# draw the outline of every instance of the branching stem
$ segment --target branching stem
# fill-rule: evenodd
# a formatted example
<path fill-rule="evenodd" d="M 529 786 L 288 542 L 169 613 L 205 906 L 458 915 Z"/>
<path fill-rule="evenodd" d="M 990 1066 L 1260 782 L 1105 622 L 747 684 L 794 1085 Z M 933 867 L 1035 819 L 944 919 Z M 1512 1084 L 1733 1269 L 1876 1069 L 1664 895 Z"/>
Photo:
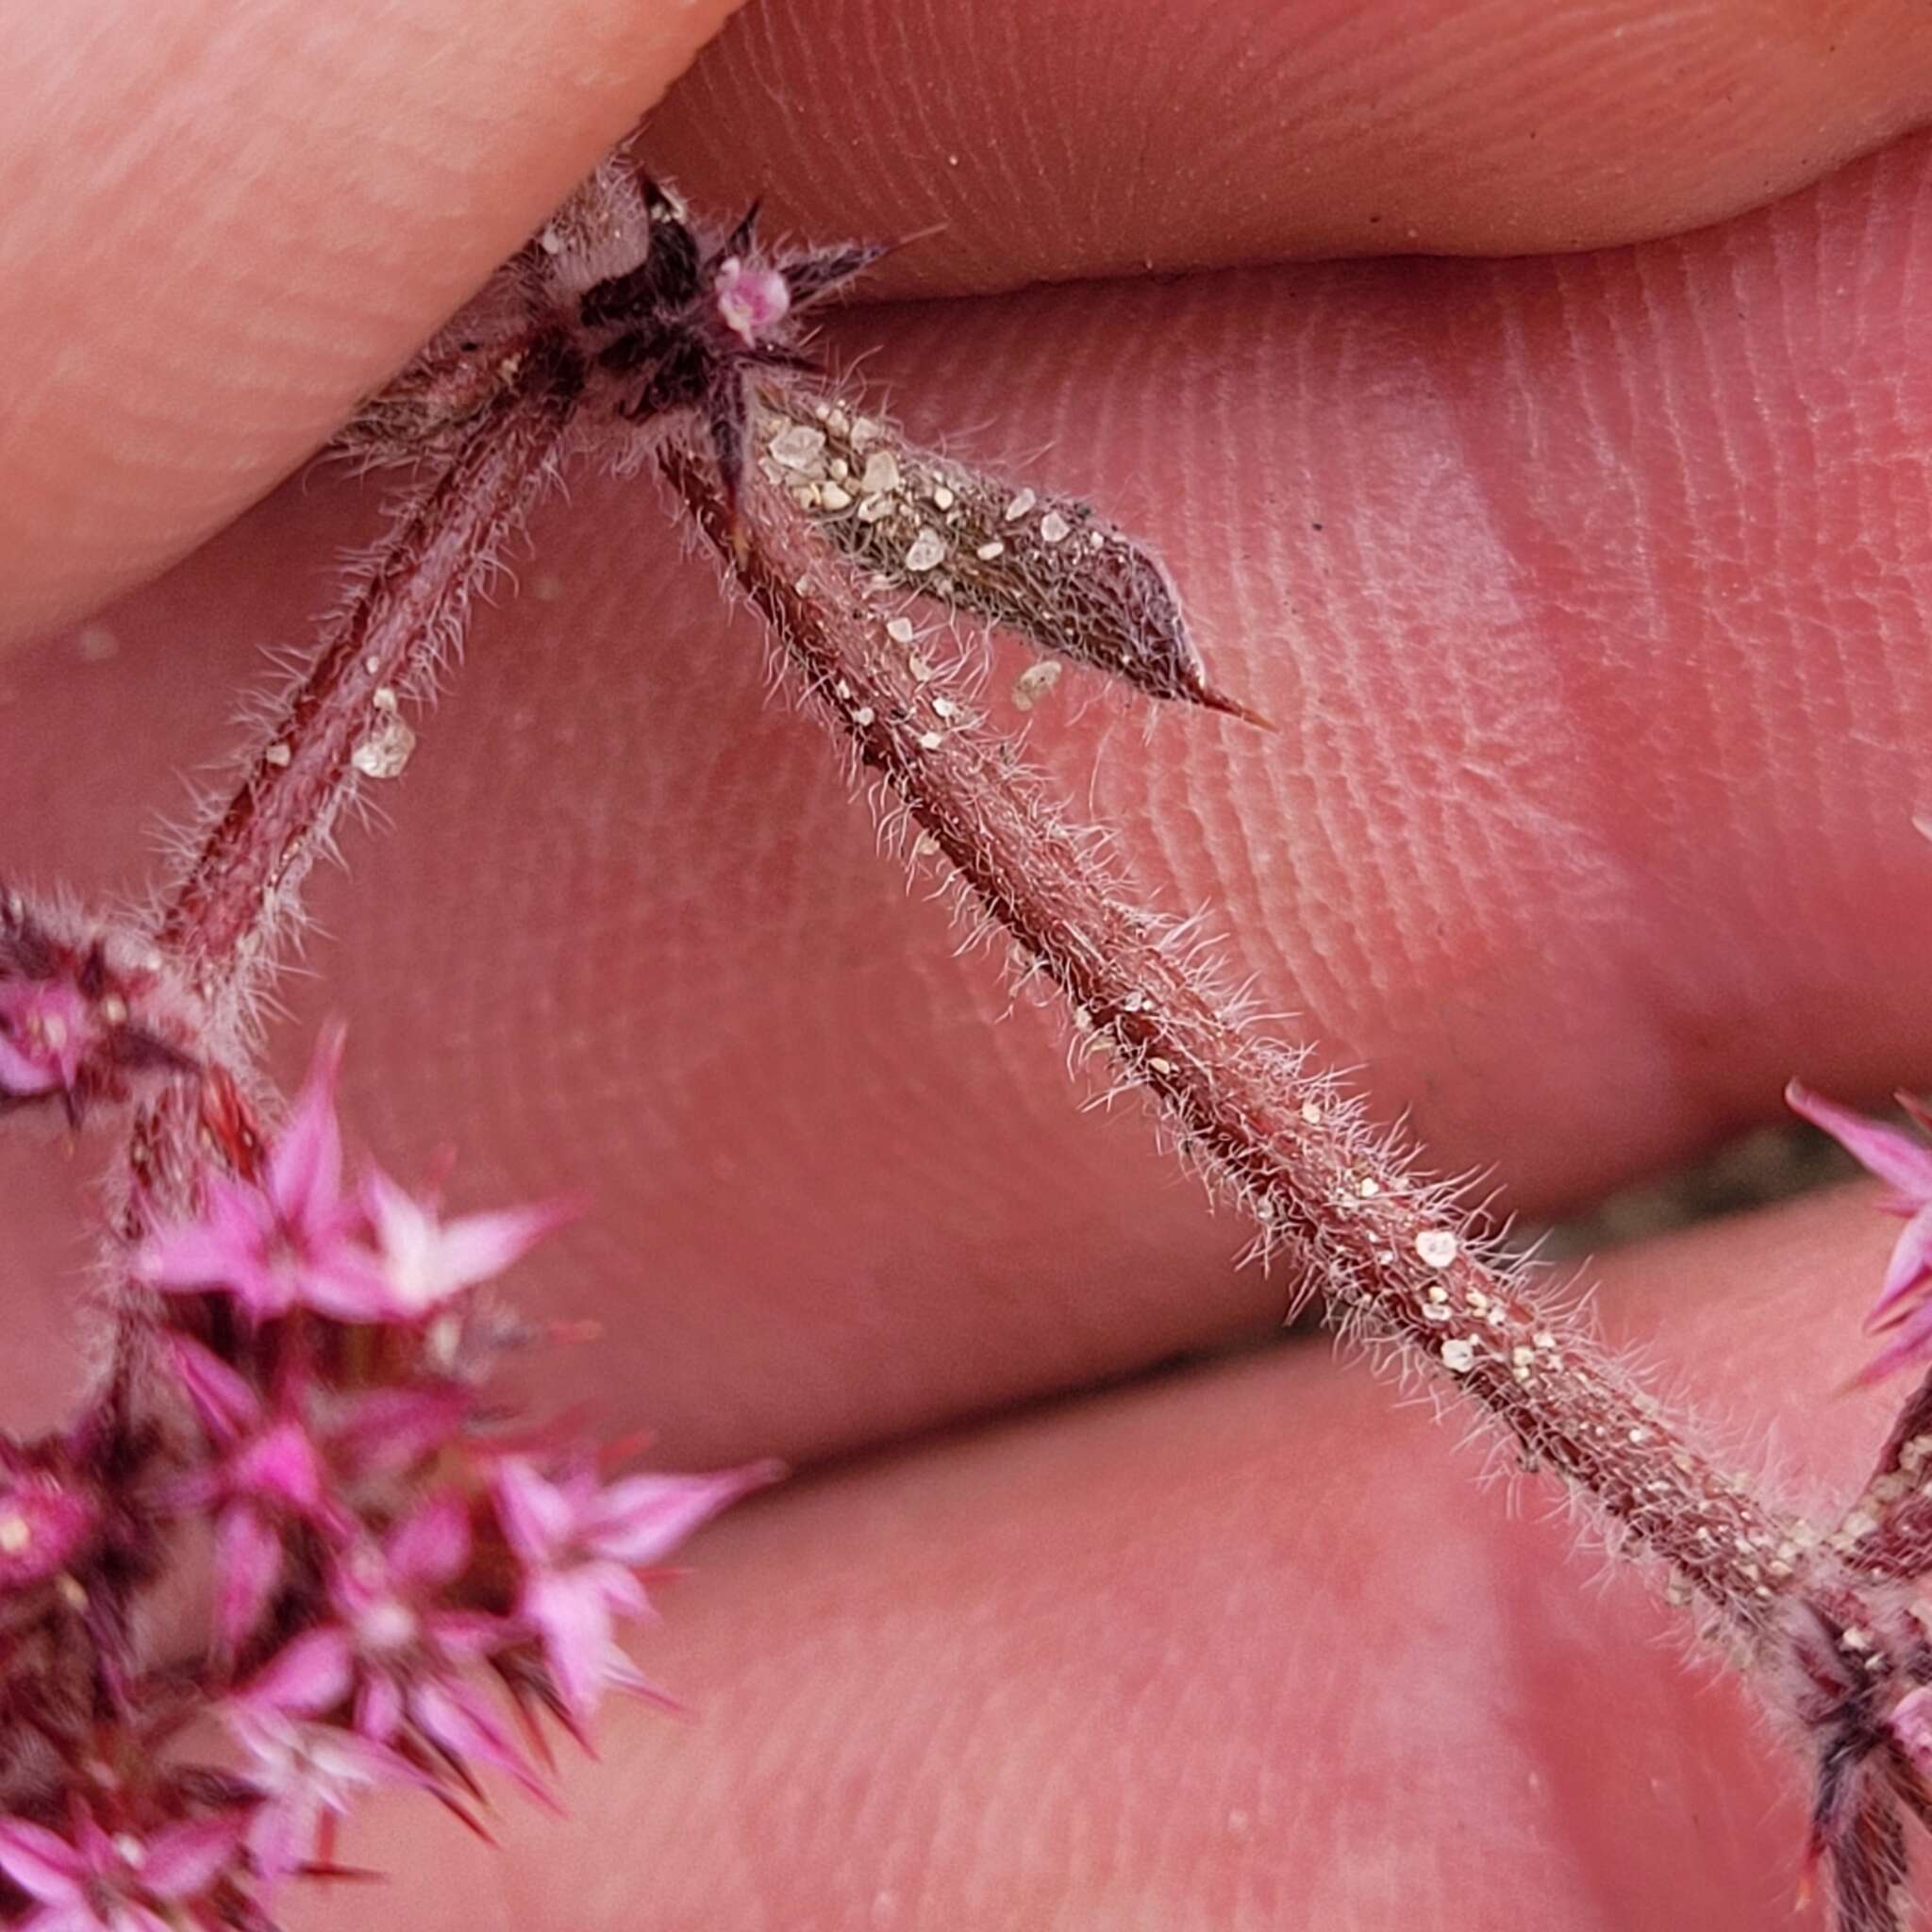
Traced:
<path fill-rule="evenodd" d="M 664 472 L 738 585 L 775 635 L 797 684 L 886 782 L 976 900 L 1068 1002 L 1077 1030 L 1109 1046 L 1125 1073 L 1151 1093 L 1190 1149 L 1256 1218 L 1266 1241 L 1291 1240 L 1333 1315 L 1372 1341 L 1390 1342 L 1479 1406 L 1531 1467 L 1547 1466 L 1580 1486 L 1612 1521 L 1670 1564 L 1748 1642 L 1769 1629 L 1814 1540 L 1805 1526 L 1765 1507 L 1672 1424 L 1573 1309 L 1550 1306 L 1523 1271 L 1489 1258 L 1451 1192 L 1418 1179 L 1403 1147 L 1368 1130 L 1357 1102 L 1305 1066 L 1305 1055 L 1262 1037 L 1227 1010 L 1181 948 L 1162 943 L 1170 924 L 1136 899 L 1101 856 L 1101 841 L 1071 822 L 1048 783 L 941 684 L 914 679 L 852 572 L 797 535 L 781 502 L 763 502 L 755 535 L 737 537 L 708 475 L 675 447 L 662 457 Z"/>
<path fill-rule="evenodd" d="M 258 749 L 240 786 L 186 868 L 168 901 L 157 938 L 217 1012 L 242 999 L 272 966 L 273 930 L 318 854 L 326 849 L 335 819 L 357 782 L 356 754 L 377 733 L 395 729 L 397 699 L 425 692 L 441 657 L 457 643 L 464 608 L 497 561 L 537 492 L 569 416 L 569 391 L 525 380 L 485 407 L 453 454 L 404 496 L 386 538 L 341 614 L 324 629 L 311 668 Z"/>

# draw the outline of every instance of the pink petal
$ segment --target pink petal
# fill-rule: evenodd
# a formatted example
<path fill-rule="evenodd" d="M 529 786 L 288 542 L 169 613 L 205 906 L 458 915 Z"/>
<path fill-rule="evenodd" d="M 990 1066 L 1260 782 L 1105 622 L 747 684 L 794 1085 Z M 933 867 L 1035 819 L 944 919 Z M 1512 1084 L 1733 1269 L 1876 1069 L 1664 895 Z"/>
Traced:
<path fill-rule="evenodd" d="M 581 1565 L 574 1574 L 587 1587 L 595 1589 L 608 1610 L 614 1615 L 637 1620 L 655 1616 L 643 1585 L 632 1570 L 618 1561 L 606 1559 Z"/>
<path fill-rule="evenodd" d="M 526 1586 L 523 1599 L 524 1612 L 543 1636 L 546 1659 L 562 1700 L 582 1720 L 593 1711 L 613 1643 L 609 1612 L 593 1580 L 575 1574 L 535 1576 Z"/>
<path fill-rule="evenodd" d="M 169 1338 L 169 1348 L 178 1378 L 205 1428 L 218 1442 L 225 1443 L 258 1425 L 262 1413 L 260 1399 L 246 1379 L 196 1341 L 175 1333 Z"/>
<path fill-rule="evenodd" d="M 143 1247 L 136 1262 L 136 1274 L 149 1285 L 164 1290 L 199 1291 L 217 1286 L 234 1287 L 261 1274 L 260 1254 L 272 1224 L 267 1205 L 254 1189 L 219 1177 L 208 1183 L 202 1214 L 195 1220 L 158 1231 Z"/>
<path fill-rule="evenodd" d="M 8 1037 L 0 1034 L 0 1093 L 12 1098 L 24 1098 L 53 1091 L 62 1085 L 57 1070 L 49 1066 L 43 1057 L 21 1051 Z"/>
<path fill-rule="evenodd" d="M 287 1224 L 309 1236 L 336 1230 L 341 1215 L 341 1143 L 334 1099 L 345 1040 L 345 1030 L 340 1023 L 331 1023 L 321 1033 L 308 1077 L 270 1157 L 264 1185 L 267 1195 Z"/>
<path fill-rule="evenodd" d="M 300 1635 L 278 1653 L 245 1690 L 242 1700 L 250 1706 L 285 1714 L 315 1717 L 339 1706 L 349 1692 L 354 1672 L 353 1653 L 348 1634 L 338 1626 L 326 1626 Z"/>
<path fill-rule="evenodd" d="M 361 1735 L 386 1745 L 399 1729 L 403 1715 L 403 1695 L 395 1681 L 385 1673 L 372 1673 L 364 1678 L 358 1696 L 355 1715 L 356 1728 Z"/>
<path fill-rule="evenodd" d="M 700 1476 L 648 1474 L 623 1479 L 605 1488 L 591 1507 L 582 1527 L 586 1545 L 599 1554 L 630 1565 L 650 1565 L 672 1551 L 704 1522 L 751 1490 L 777 1480 L 784 1473 L 783 1465 L 763 1461 Z"/>
<path fill-rule="evenodd" d="M 459 1764 L 474 1759 L 508 1774 L 532 1793 L 549 1802 L 550 1794 L 474 1690 L 455 1679 L 423 1681 L 412 1688 L 409 1697 L 410 1715 L 421 1730 Z"/>
<path fill-rule="evenodd" d="M 472 1537 L 466 1507 L 460 1500 L 447 1493 L 429 1499 L 389 1533 L 384 1552 L 391 1570 L 399 1580 L 436 1587 L 448 1582 L 461 1572 L 470 1558 Z"/>
<path fill-rule="evenodd" d="M 1891 1252 L 1878 1301 L 1867 1318 L 1868 1328 L 1889 1325 L 1889 1311 L 1923 1282 L 1927 1273 L 1932 1271 L 1932 1204 L 1916 1211 L 1901 1233 Z"/>
<path fill-rule="evenodd" d="M 424 1312 L 468 1288 L 504 1273 L 547 1233 L 568 1218 L 571 1210 L 560 1204 L 475 1214 L 441 1225 L 421 1205 L 380 1174 L 371 1175 L 372 1211 L 397 1306 L 409 1314 Z"/>
<path fill-rule="evenodd" d="M 391 1285 L 372 1253 L 345 1238 L 339 1238 L 310 1257 L 303 1271 L 301 1297 L 305 1305 L 341 1322 L 367 1324 L 391 1319 L 396 1312 Z"/>
<path fill-rule="evenodd" d="M 436 1450 L 458 1434 L 474 1405 L 470 1392 L 458 1387 L 372 1390 L 352 1401 L 331 1440 L 338 1456 L 346 1457 L 359 1473 L 391 1472 L 408 1466 Z"/>
<path fill-rule="evenodd" d="M 66 1840 L 38 1824 L 18 1817 L 0 1816 L 0 1869 L 31 1897 L 50 1905 L 62 1905 L 75 1900 L 90 1873 L 81 1853 Z"/>
<path fill-rule="evenodd" d="M 1787 1104 L 1797 1113 L 1839 1141 L 1868 1171 L 1887 1182 L 1916 1208 L 1932 1200 L 1932 1148 L 1910 1136 L 1868 1118 L 1829 1100 L 1793 1080 L 1786 1088 Z"/>
<path fill-rule="evenodd" d="M 164 1829 L 148 1841 L 146 1856 L 139 1868 L 142 1887 L 166 1901 L 176 1902 L 192 1898 L 208 1889 L 231 1865 L 246 1833 L 246 1815 L 237 1812 L 197 1820 Z"/>
<path fill-rule="evenodd" d="M 23 1922 L 17 1932 L 114 1932 L 114 1928 L 97 1915 L 83 1898 L 77 1898 L 61 1903 L 46 1905 Z"/>
<path fill-rule="evenodd" d="M 1866 1386 L 1876 1382 L 1921 1358 L 1932 1358 L 1932 1302 L 1921 1304 L 1899 1322 L 1888 1345 L 1854 1379 L 1854 1386 Z"/>
<path fill-rule="evenodd" d="M 621 1649 L 613 1648 L 607 1660 L 604 1674 L 607 1687 L 651 1704 L 664 1710 L 682 1715 L 684 1707 L 646 1677 Z"/>
<path fill-rule="evenodd" d="M 75 1840 L 81 1857 L 91 1874 L 117 1876 L 123 1873 L 126 1862 L 115 1840 L 90 1812 L 81 1811 L 75 1819 Z"/>
<path fill-rule="evenodd" d="M 230 1475 L 237 1486 L 280 1502 L 298 1511 L 311 1510 L 320 1501 L 323 1486 L 323 1470 L 318 1453 L 302 1425 L 291 1420 L 277 1424 L 248 1444 L 232 1461 Z"/>
<path fill-rule="evenodd" d="M 497 1461 L 494 1477 L 494 1491 L 499 1520 L 513 1552 L 528 1565 L 546 1561 L 566 1543 L 575 1524 L 576 1510 L 566 1491 L 543 1478 L 525 1458 L 507 1456 Z"/>
<path fill-rule="evenodd" d="M 286 1876 L 308 1860 L 323 1806 L 319 1799 L 306 1790 L 258 1805 L 248 1830 L 247 1845 L 258 1870 L 273 1880 Z"/>
<path fill-rule="evenodd" d="M 573 1220 L 578 1211 L 575 1203 L 559 1201 L 462 1216 L 441 1225 L 438 1252 L 445 1274 L 462 1286 L 470 1286 L 506 1272 L 543 1238 Z"/>
<path fill-rule="evenodd" d="M 231 1655 L 254 1633 L 273 1598 L 284 1573 L 284 1546 L 278 1530 L 257 1509 L 244 1502 L 224 1511 L 217 1524 L 215 1557 L 217 1573 L 216 1632 L 225 1651 Z"/>
<path fill-rule="evenodd" d="M 425 1620 L 425 1627 L 436 1645 L 446 1654 L 466 1660 L 475 1660 L 501 1649 L 526 1635 L 518 1624 L 488 1612 L 462 1610 L 433 1611 Z"/>
<path fill-rule="evenodd" d="M 333 1730 L 325 1746 L 317 1751 L 317 1757 L 329 1760 L 325 1771 L 330 1789 L 324 1800 L 331 1808 L 341 1809 L 339 1793 L 350 1784 L 372 1787 L 389 1785 L 426 1788 L 435 1780 L 391 1747 L 352 1731 Z"/>

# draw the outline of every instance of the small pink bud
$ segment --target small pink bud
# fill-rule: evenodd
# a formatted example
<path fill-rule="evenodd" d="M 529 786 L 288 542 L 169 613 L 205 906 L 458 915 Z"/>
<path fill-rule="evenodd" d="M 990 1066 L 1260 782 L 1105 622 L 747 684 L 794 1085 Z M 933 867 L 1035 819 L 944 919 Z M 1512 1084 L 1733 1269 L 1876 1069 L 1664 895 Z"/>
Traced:
<path fill-rule="evenodd" d="M 748 345 L 778 325 L 790 311 L 792 296 L 785 275 L 775 269 L 751 266 L 736 256 L 725 258 L 718 267 L 714 288 L 715 309 L 726 327 Z"/>
<path fill-rule="evenodd" d="M 0 1460 L 0 1594 L 25 1590 L 63 1573 L 97 1532 L 100 1521 L 98 1502 L 90 1492 L 75 1488 L 52 1473 L 25 1467 L 8 1468 Z"/>

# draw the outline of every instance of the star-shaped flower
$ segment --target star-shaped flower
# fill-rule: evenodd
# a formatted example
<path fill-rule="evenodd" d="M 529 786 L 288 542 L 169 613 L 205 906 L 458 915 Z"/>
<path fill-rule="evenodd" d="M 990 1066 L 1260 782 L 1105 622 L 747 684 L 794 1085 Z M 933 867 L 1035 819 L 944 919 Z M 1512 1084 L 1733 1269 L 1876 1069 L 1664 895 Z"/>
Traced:
<path fill-rule="evenodd" d="M 258 1870 L 270 1884 L 299 1870 L 311 1857 L 327 1857 L 326 1838 L 357 1796 L 376 1787 L 430 1786 L 435 1781 L 396 1752 L 341 1724 L 305 1721 L 246 1692 L 229 1701 L 222 1713 L 226 1725 L 249 1757 L 245 1776 L 262 1799 L 247 1826 L 247 1845 Z"/>
<path fill-rule="evenodd" d="M 524 1570 L 519 1609 L 540 1637 L 559 1695 L 579 1724 L 588 1719 L 607 1684 L 648 1695 L 651 1688 L 615 1641 L 614 1619 L 647 1615 L 649 1601 L 635 1570 L 656 1564 L 695 1529 L 746 1491 L 774 1480 L 784 1472 L 777 1463 L 762 1462 L 702 1475 L 641 1474 L 600 1487 L 591 1468 L 581 1464 L 553 1481 L 525 1457 L 510 1456 L 498 1462 L 495 1483 L 497 1513 L 506 1537 Z"/>
<path fill-rule="evenodd" d="M 169 1825 L 144 1837 L 124 1830 L 107 1831 L 87 1812 L 78 1813 L 72 1840 L 21 1817 L 0 1817 L 0 1869 L 35 1902 L 35 1907 L 20 1924 L 23 1932 L 175 1932 L 179 1907 L 206 1893 L 234 1865 L 247 1823 L 241 1814 L 226 1814 Z"/>
<path fill-rule="evenodd" d="M 337 1620 L 295 1638 L 258 1675 L 245 1695 L 252 1711 L 299 1721 L 337 1717 L 344 1710 L 358 1736 L 388 1749 L 412 1739 L 458 1766 L 474 1760 L 507 1773 L 546 1804 L 550 1795 L 464 1673 L 475 1662 L 515 1639 L 518 1631 L 499 1619 L 452 1605 L 449 1589 L 469 1564 L 472 1543 L 467 1513 L 456 1496 L 438 1495 L 419 1506 L 382 1539 L 342 1552 L 330 1577 L 329 1593 Z"/>
<path fill-rule="evenodd" d="M 412 1320 L 430 1313 L 464 1291 L 508 1269 L 541 1238 L 570 1217 L 571 1208 L 562 1204 L 541 1205 L 440 1220 L 433 1204 L 406 1191 L 379 1170 L 370 1174 L 362 1195 L 379 1253 L 379 1264 L 388 1288 L 388 1312 L 400 1319 Z"/>
<path fill-rule="evenodd" d="M 296 1388 L 289 1388 L 273 1408 L 245 1379 L 190 1337 L 173 1336 L 169 1346 L 179 1378 L 216 1453 L 210 1460 L 169 1485 L 163 1500 L 175 1509 L 215 1509 L 215 1627 L 223 1652 L 230 1656 L 253 1634 L 273 1601 L 285 1574 L 287 1524 L 308 1521 L 343 1536 L 349 1520 L 330 1496 L 324 1448 L 311 1435 Z"/>
<path fill-rule="evenodd" d="M 389 1287 L 376 1257 L 360 1239 L 361 1207 L 342 1187 L 342 1149 L 334 1099 L 344 1035 L 334 1026 L 323 1035 L 308 1079 L 268 1157 L 259 1182 L 219 1176 L 208 1180 L 200 1216 L 157 1234 L 137 1257 L 137 1274 L 163 1292 L 228 1291 L 257 1320 L 272 1319 L 301 1306 L 349 1323 L 380 1320 L 389 1310 Z"/>

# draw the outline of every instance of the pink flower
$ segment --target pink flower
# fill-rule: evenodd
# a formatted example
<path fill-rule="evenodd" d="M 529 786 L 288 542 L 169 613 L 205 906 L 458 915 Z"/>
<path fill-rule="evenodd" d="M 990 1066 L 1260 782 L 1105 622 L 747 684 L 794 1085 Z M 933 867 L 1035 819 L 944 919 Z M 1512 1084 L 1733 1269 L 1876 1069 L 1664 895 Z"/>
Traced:
<path fill-rule="evenodd" d="M 469 1288 L 505 1272 L 570 1212 L 561 1205 L 531 1207 L 464 1216 L 446 1223 L 440 1221 L 432 1205 L 404 1190 L 378 1170 L 365 1183 L 364 1199 L 380 1255 L 381 1267 L 389 1291 L 389 1313 L 409 1321 L 428 1313 Z"/>
<path fill-rule="evenodd" d="M 749 347 L 784 320 L 791 306 L 791 291 L 784 275 L 775 269 L 752 265 L 733 255 L 718 264 L 712 292 L 718 315 L 727 328 Z"/>
<path fill-rule="evenodd" d="M 656 1564 L 702 1524 L 748 1491 L 778 1478 L 783 1468 L 770 1461 L 699 1476 L 642 1474 L 600 1487 L 590 1468 L 579 1466 L 556 1482 L 545 1478 L 524 1457 L 505 1457 L 498 1462 L 495 1483 L 497 1512 L 507 1539 L 524 1570 L 519 1609 L 541 1638 L 557 1690 L 576 1721 L 587 1721 L 606 1685 L 651 1695 L 651 1688 L 615 1641 L 614 1618 L 646 1616 L 650 1605 L 634 1569 Z"/>
<path fill-rule="evenodd" d="M 1878 1299 L 1868 1318 L 1867 1328 L 1898 1330 L 1890 1343 L 1857 1378 L 1861 1383 L 1879 1379 L 1915 1358 L 1932 1355 L 1932 1301 L 1922 1293 L 1932 1274 L 1932 1148 L 1911 1136 L 1849 1110 L 1794 1081 L 1788 1086 L 1786 1097 L 1792 1109 L 1837 1140 L 1890 1191 L 1878 1202 L 1881 1209 L 1907 1222 L 1891 1252 Z M 1922 1127 L 1932 1124 L 1918 1105 L 1901 1094 L 1900 1101 Z"/>
<path fill-rule="evenodd" d="M 167 1826 L 144 1840 L 125 1830 L 108 1833 L 85 1812 L 78 1815 L 74 1840 L 20 1817 L 0 1817 L 0 1870 L 35 1901 L 38 1908 L 22 1922 L 23 1932 L 174 1932 L 175 1907 L 204 1895 L 233 1865 L 245 1829 L 245 1820 L 235 1813 Z"/>
<path fill-rule="evenodd" d="M 200 1218 L 157 1234 L 146 1245 L 136 1263 L 140 1278 L 166 1292 L 227 1290 L 258 1320 L 281 1316 L 299 1305 L 349 1323 L 380 1320 L 388 1311 L 389 1289 L 375 1257 L 355 1236 L 361 1218 L 358 1205 L 342 1193 L 341 1136 L 335 1109 L 335 1090 L 342 1048 L 342 1031 L 331 1027 L 320 1041 L 309 1076 L 269 1158 L 259 1184 L 219 1176 L 209 1181 Z"/>
<path fill-rule="evenodd" d="M 101 1530 L 102 1506 L 97 1496 L 54 1468 L 41 1466 L 11 1447 L 0 1445 L 0 1596 L 42 1584 L 64 1571 Z"/>
<path fill-rule="evenodd" d="M 366 1542 L 341 1554 L 329 1583 L 338 1622 L 303 1634 L 270 1661 L 242 1699 L 253 1712 L 300 1720 L 330 1717 L 347 1708 L 356 1733 L 378 1746 L 391 1747 L 409 1732 L 458 1765 L 472 1759 L 502 1770 L 547 1803 L 548 1794 L 463 1671 L 515 1638 L 516 1630 L 497 1617 L 452 1607 L 443 1599 L 470 1562 L 471 1536 L 465 1508 L 456 1497 L 437 1495 L 391 1530 L 380 1545 Z"/>

